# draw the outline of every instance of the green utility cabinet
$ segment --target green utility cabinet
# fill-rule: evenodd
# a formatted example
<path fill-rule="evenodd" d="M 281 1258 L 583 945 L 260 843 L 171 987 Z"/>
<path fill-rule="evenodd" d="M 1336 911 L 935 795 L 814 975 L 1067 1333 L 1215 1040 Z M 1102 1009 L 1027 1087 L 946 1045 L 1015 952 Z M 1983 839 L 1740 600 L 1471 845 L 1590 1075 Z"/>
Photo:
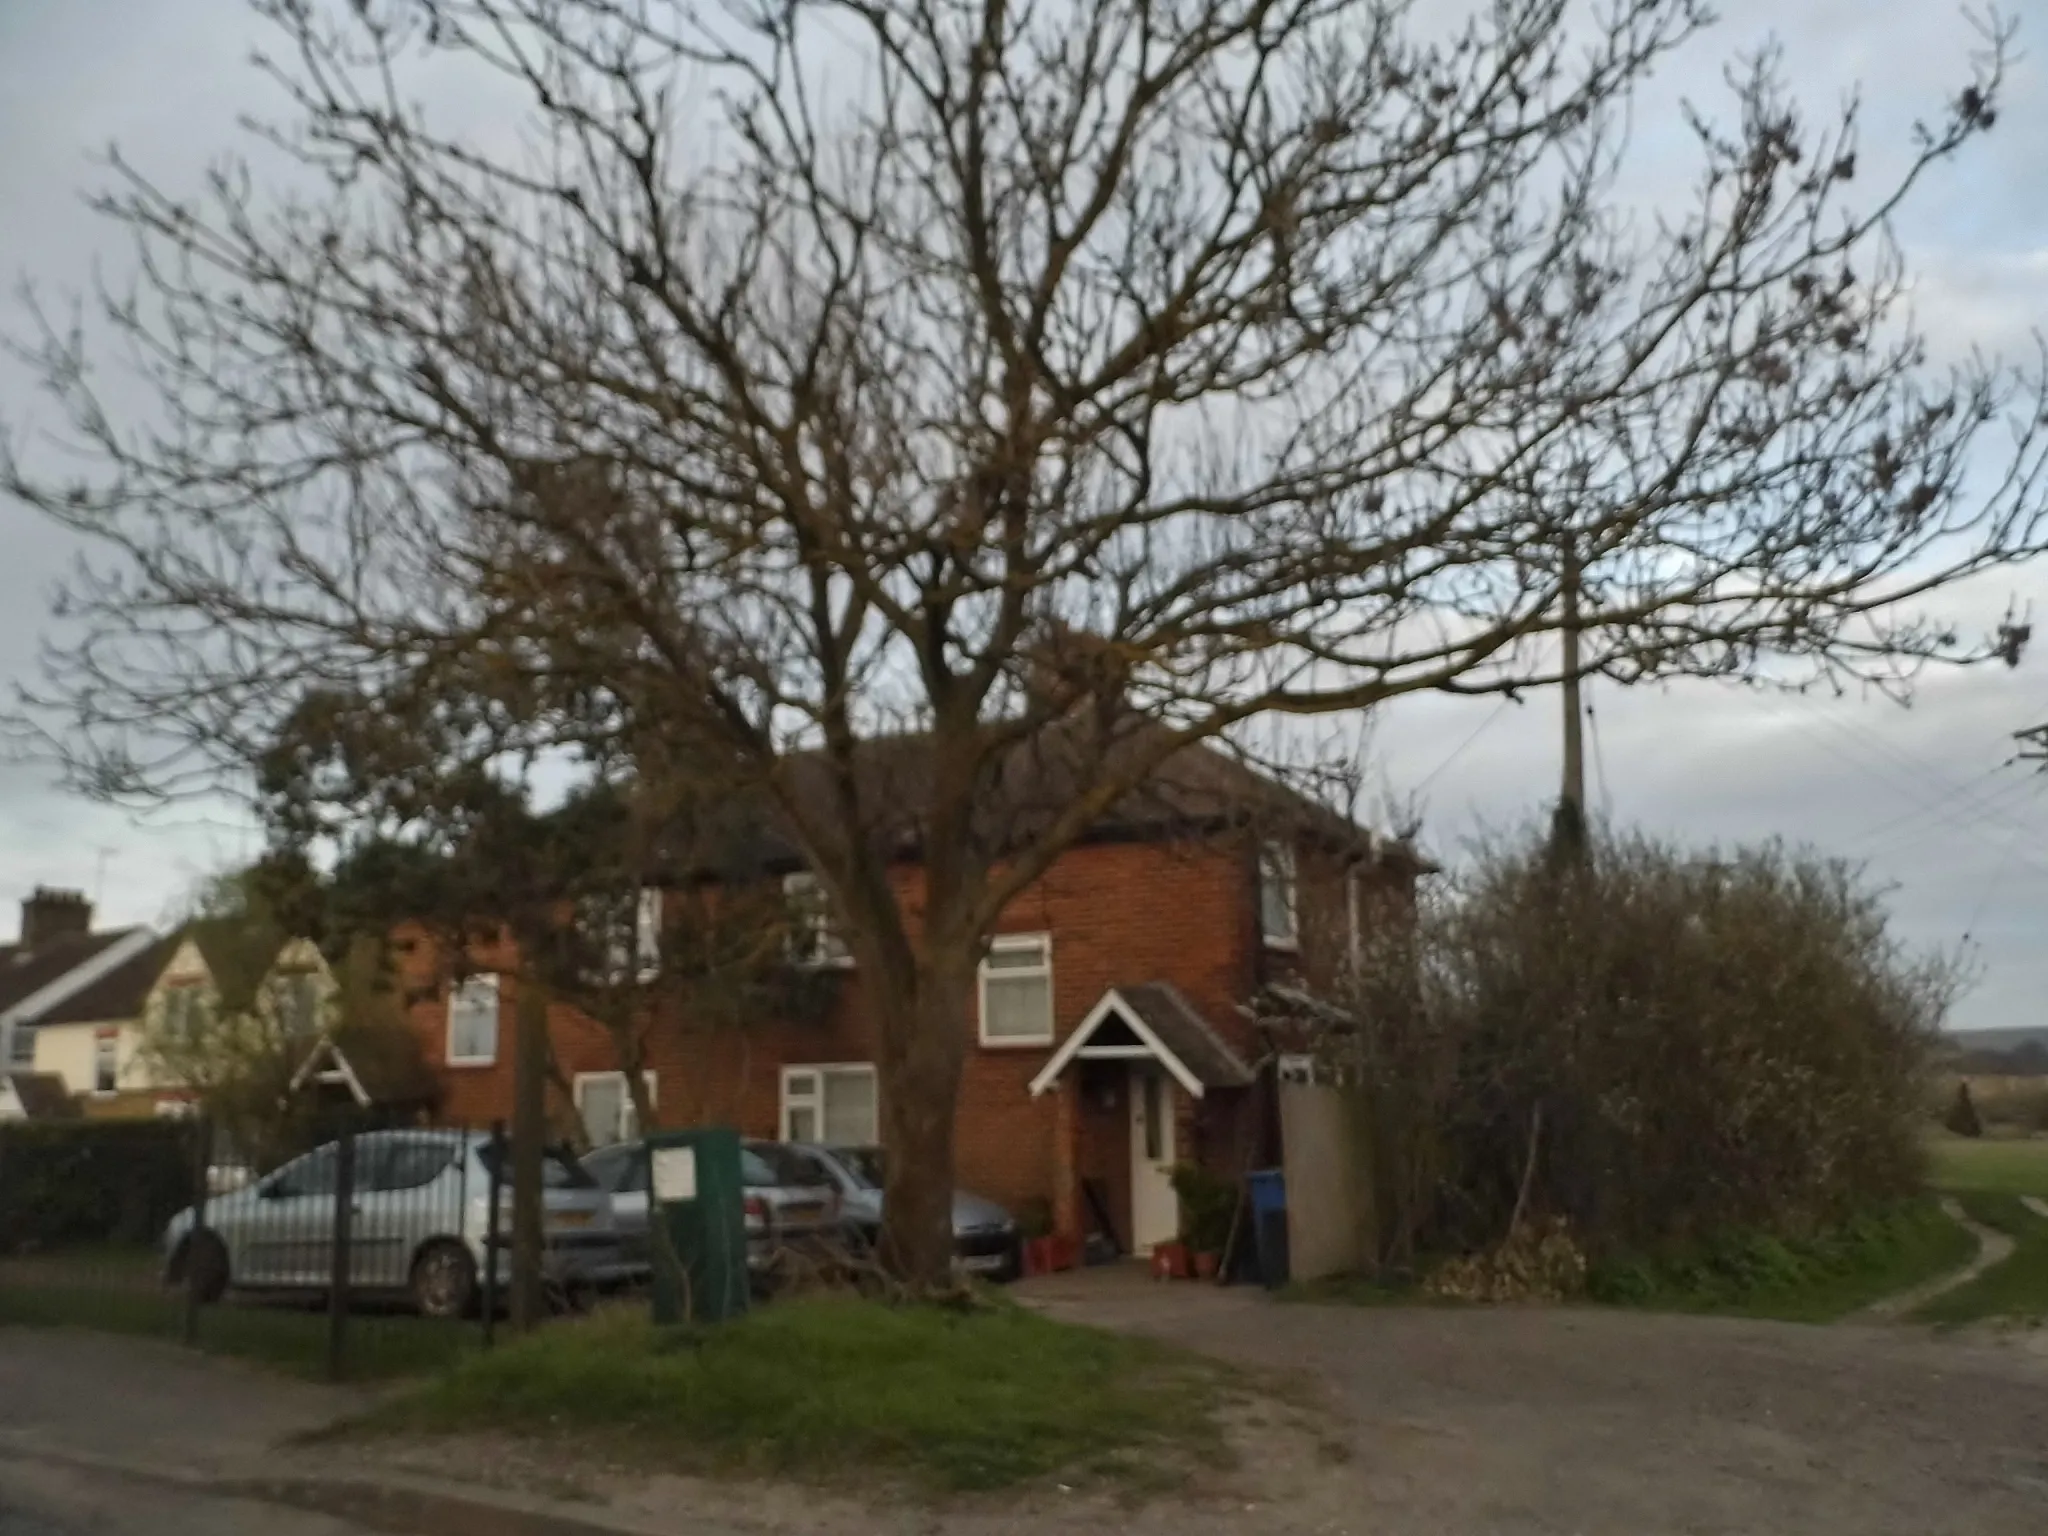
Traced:
<path fill-rule="evenodd" d="M 657 1261 L 654 1267 L 653 1315 L 656 1323 L 719 1322 L 745 1313 L 749 1295 L 739 1136 L 727 1127 L 657 1132 L 644 1140 L 649 1161 L 649 1221 L 662 1224 L 680 1261 L 687 1294 L 681 1294 L 666 1266 Z"/>

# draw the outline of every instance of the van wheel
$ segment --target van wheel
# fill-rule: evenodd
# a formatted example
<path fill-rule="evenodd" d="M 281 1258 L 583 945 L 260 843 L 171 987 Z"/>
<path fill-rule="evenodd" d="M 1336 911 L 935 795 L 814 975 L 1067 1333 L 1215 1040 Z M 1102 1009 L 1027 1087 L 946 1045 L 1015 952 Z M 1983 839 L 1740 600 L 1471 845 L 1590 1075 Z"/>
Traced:
<path fill-rule="evenodd" d="M 421 1316 L 440 1319 L 453 1319 L 465 1316 L 475 1300 L 477 1287 L 476 1266 L 470 1254 L 460 1243 L 443 1239 L 425 1246 L 414 1260 L 409 1287 L 414 1306 Z"/>
<path fill-rule="evenodd" d="M 188 1237 L 175 1253 L 166 1279 L 174 1289 L 190 1287 L 202 1304 L 211 1304 L 219 1301 L 227 1290 L 230 1276 L 229 1259 L 223 1243 L 214 1232 L 202 1230 Z"/>

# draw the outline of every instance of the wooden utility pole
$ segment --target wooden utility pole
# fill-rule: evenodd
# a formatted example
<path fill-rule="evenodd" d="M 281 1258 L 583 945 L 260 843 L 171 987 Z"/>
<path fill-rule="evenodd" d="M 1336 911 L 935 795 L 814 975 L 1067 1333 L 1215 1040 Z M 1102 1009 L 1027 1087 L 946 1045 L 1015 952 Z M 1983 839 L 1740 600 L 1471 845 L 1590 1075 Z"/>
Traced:
<path fill-rule="evenodd" d="M 511 1185 L 513 1192 L 510 1307 L 513 1332 L 526 1333 L 540 1324 L 545 1314 L 541 1278 L 543 1253 L 542 1192 L 546 1140 L 545 1094 L 548 1054 L 547 1028 L 548 996 L 546 988 L 530 975 L 520 977 L 515 1017 L 514 1100 L 511 1133 Z"/>
<path fill-rule="evenodd" d="M 1575 542 L 1568 536 L 1562 548 L 1561 593 L 1562 612 L 1560 625 L 1563 716 L 1562 784 L 1552 824 L 1552 853 L 1558 857 L 1578 857 L 1585 847 L 1587 827 L 1584 776 L 1583 710 L 1580 671 L 1582 663 L 1580 612 L 1581 573 Z"/>

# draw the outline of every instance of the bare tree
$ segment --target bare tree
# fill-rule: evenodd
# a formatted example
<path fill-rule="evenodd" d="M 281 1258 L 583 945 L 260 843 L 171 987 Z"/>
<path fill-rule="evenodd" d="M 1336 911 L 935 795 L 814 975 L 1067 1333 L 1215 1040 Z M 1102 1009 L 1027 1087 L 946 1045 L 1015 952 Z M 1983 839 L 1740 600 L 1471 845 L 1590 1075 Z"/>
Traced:
<path fill-rule="evenodd" d="M 1565 556 L 1580 572 L 1581 669 L 1614 675 L 1905 681 L 1921 661 L 1982 655 L 1914 599 L 2041 544 L 2040 382 L 1980 362 L 1937 373 L 1899 311 L 1904 278 L 1886 223 L 1921 176 L 1993 122 L 2008 34 L 1993 28 L 1968 82 L 1919 132 L 1895 181 L 1865 188 L 1853 111 L 1807 123 L 1768 51 L 1733 70 L 1727 112 L 1693 111 L 1700 171 L 1661 220 L 1630 219 L 1617 190 L 1639 86 L 1708 22 L 1701 0 L 1500 0 L 1437 40 L 1396 0 L 740 0 L 714 7 L 636 0 L 251 0 L 283 43 L 263 64 L 297 109 L 260 136 L 314 180 L 295 194 L 230 161 L 196 201 L 159 188 L 121 162 L 100 208 L 138 242 L 139 287 L 102 298 L 157 406 L 143 426 L 104 405 L 76 331 L 51 322 L 27 342 L 87 450 L 81 478 L 15 452 L 0 482 L 110 551 L 67 597 L 77 624 L 28 711 L 88 785 L 111 795 L 216 783 L 274 740 L 281 715 L 318 684 L 447 699 L 466 752 L 499 765 L 626 736 L 714 743 L 745 766 L 826 888 L 878 1010 L 889 1261 L 916 1281 L 945 1272 L 954 1103 L 978 958 L 1001 908 L 1170 755 L 1254 719 L 1364 709 L 1419 690 L 1487 693 L 1555 681 Z M 517 131 L 462 132 L 435 108 L 480 70 Z M 1029 819 L 990 811 L 1030 775 L 1056 790 Z M 888 871 L 911 852 L 924 885 L 908 906 Z"/>

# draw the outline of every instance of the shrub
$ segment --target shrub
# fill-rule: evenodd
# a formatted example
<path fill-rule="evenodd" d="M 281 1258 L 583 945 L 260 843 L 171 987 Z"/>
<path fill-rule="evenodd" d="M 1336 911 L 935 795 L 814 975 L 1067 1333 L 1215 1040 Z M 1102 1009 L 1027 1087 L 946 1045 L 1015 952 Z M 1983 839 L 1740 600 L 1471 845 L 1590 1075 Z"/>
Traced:
<path fill-rule="evenodd" d="M 1959 1136 L 1974 1138 L 1983 1136 L 1983 1122 L 1973 1100 L 1968 1083 L 1959 1081 L 1950 1107 L 1943 1120 L 1946 1129 Z"/>
<path fill-rule="evenodd" d="M 1220 1253 L 1228 1243 L 1242 1197 L 1237 1182 L 1193 1164 L 1180 1164 L 1172 1172 L 1172 1185 L 1179 1199 L 1183 1240 L 1192 1251 Z"/>
<path fill-rule="evenodd" d="M 189 1123 L 151 1120 L 14 1124 L 0 1128 L 0 1252 L 84 1243 L 142 1244 L 154 1241 L 170 1217 L 193 1200 L 194 1147 Z"/>
<path fill-rule="evenodd" d="M 1638 837 L 1595 840 L 1584 863 L 1558 866 L 1536 834 L 1515 846 L 1487 848 L 1461 884 L 1426 904 L 1414 924 L 1382 924 L 1363 965 L 1326 995 L 1324 1048 L 1362 1097 L 1382 1265 L 1411 1265 L 1418 1254 L 1488 1254 L 1527 1216 L 1562 1217 L 1589 1254 L 1659 1254 L 1731 1231 L 1800 1238 L 1911 1194 L 1921 1184 L 1928 1061 L 1955 979 L 1944 966 L 1908 957 L 1888 934 L 1882 907 L 1845 866 L 1772 847 L 1698 856 Z M 1783 1255 L 1758 1247 L 1730 1256 L 1741 1267 L 1771 1269 Z"/>

